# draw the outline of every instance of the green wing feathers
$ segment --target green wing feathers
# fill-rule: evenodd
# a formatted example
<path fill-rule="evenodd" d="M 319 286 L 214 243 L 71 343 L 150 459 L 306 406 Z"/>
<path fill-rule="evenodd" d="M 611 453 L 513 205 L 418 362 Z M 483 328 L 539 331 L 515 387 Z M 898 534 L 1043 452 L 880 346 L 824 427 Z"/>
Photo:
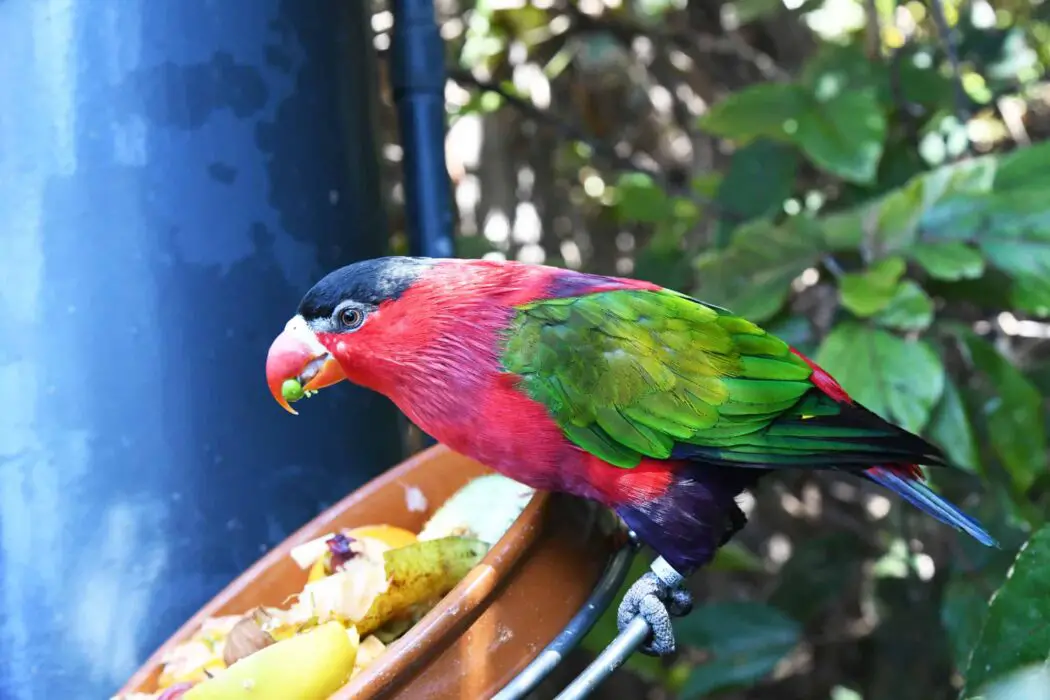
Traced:
<path fill-rule="evenodd" d="M 677 443 L 731 438 L 762 427 L 795 404 L 811 387 L 809 366 L 790 352 L 788 345 L 748 321 L 671 291 L 620 290 L 569 298 L 540 301 L 519 308 L 507 336 L 503 362 L 506 370 L 519 375 L 529 396 L 545 405 L 571 441 L 617 466 L 632 467 L 644 456 L 663 459 L 670 457 Z"/>
<path fill-rule="evenodd" d="M 810 379 L 812 369 L 783 342 L 747 320 L 673 291 L 620 290 L 539 301 L 518 307 L 504 340 L 503 369 L 519 376 L 528 395 L 545 406 L 570 441 L 613 465 L 632 468 L 643 458 L 689 458 L 741 466 L 839 466 L 853 462 L 881 460 L 896 450 L 905 456 L 931 451 L 931 446 L 861 408 L 838 404 L 815 389 Z"/>

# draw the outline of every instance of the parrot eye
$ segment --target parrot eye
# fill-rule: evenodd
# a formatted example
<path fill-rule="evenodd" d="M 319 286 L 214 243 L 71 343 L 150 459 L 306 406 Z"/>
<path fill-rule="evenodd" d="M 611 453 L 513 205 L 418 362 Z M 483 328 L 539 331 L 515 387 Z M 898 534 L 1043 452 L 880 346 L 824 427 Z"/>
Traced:
<path fill-rule="evenodd" d="M 351 307 L 347 307 L 338 312 L 339 323 L 347 330 L 355 330 L 361 326 L 365 317 L 363 312 L 359 309 Z"/>

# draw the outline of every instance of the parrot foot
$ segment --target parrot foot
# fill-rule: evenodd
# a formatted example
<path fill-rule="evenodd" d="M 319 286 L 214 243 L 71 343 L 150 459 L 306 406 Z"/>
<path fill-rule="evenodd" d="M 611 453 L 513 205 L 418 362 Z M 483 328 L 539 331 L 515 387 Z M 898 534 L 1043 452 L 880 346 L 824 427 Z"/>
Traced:
<path fill-rule="evenodd" d="M 676 645 L 670 616 L 681 616 L 689 613 L 693 607 L 692 595 L 683 586 L 684 578 L 660 557 L 652 563 L 652 571 L 646 573 L 633 584 L 625 595 L 618 609 L 617 622 L 619 630 L 623 631 L 635 617 L 640 615 L 649 625 L 652 632 L 651 640 L 638 651 L 653 656 L 665 656 L 674 653 Z"/>

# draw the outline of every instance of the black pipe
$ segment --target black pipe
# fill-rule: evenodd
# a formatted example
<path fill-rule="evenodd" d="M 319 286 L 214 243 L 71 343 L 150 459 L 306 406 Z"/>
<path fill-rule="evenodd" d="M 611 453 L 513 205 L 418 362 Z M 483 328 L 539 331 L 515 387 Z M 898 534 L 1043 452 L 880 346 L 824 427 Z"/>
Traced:
<path fill-rule="evenodd" d="M 403 172 L 410 250 L 412 254 L 434 257 L 453 257 L 451 193 L 445 158 L 445 90 L 444 49 L 435 16 L 433 0 L 394 0 L 392 4 L 394 19 L 391 44 L 391 79 L 399 120 L 403 152 Z"/>

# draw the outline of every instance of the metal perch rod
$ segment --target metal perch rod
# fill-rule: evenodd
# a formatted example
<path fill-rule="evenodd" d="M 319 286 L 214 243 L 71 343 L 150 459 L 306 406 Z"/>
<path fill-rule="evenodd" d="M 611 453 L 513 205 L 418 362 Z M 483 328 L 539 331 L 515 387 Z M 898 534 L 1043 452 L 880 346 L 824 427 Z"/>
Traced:
<path fill-rule="evenodd" d="M 639 614 L 631 622 L 598 656 L 584 671 L 557 696 L 555 700 L 577 700 L 588 697 L 592 691 L 620 666 L 645 643 L 651 632 L 649 624 Z"/>
<path fill-rule="evenodd" d="M 576 700 L 587 697 L 635 652 L 646 643 L 654 631 L 649 621 L 639 611 L 613 640 L 582 673 L 578 676 L 557 696 L 555 700 Z M 667 562 L 663 557 L 658 557 L 650 563 L 650 572 L 670 590 L 682 584 L 684 576 Z M 661 601 L 666 607 L 667 601 Z"/>

